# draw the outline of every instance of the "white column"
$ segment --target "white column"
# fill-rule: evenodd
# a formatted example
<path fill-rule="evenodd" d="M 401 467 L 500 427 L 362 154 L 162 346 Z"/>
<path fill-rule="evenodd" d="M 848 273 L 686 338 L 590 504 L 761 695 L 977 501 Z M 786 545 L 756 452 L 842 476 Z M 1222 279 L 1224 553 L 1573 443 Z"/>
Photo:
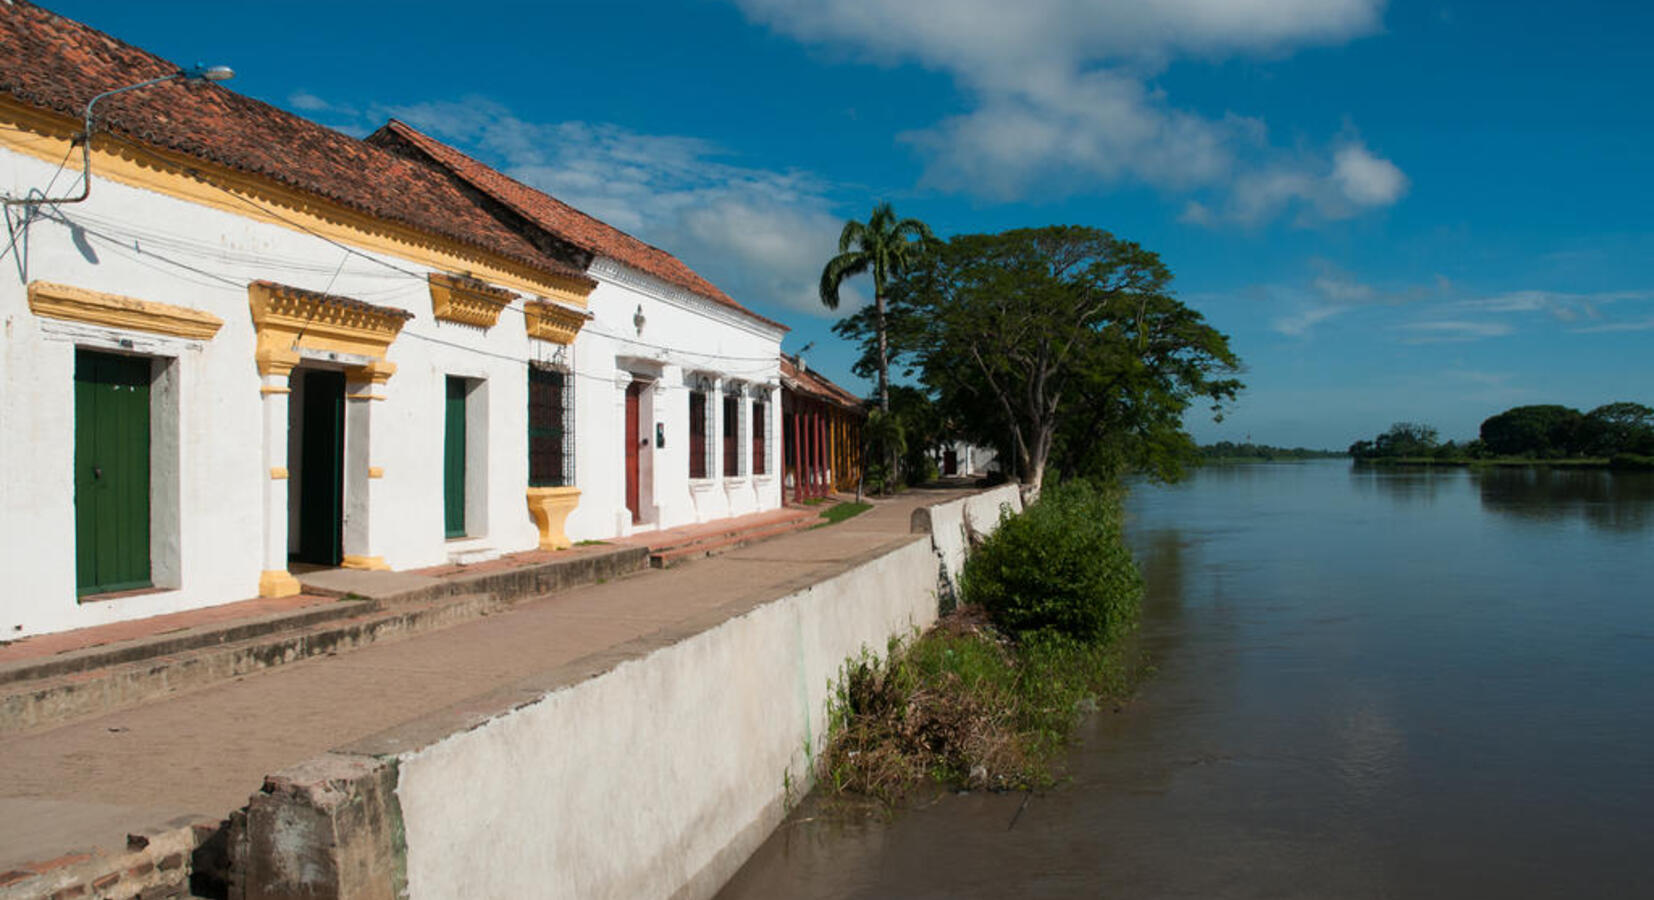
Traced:
<path fill-rule="evenodd" d="M 619 454 L 617 505 L 614 509 L 615 523 L 615 534 L 622 536 L 630 535 L 633 530 L 632 515 L 626 504 L 626 484 L 627 472 L 626 465 L 627 441 L 636 441 L 636 435 L 628 433 L 626 417 L 626 395 L 633 378 L 630 372 L 623 370 L 616 370 L 613 376 L 616 432 L 619 439 L 616 443 Z"/>
<path fill-rule="evenodd" d="M 385 400 L 383 377 L 376 380 L 371 372 L 350 372 L 346 378 L 343 489 L 343 554 L 341 565 L 348 568 L 383 570 L 390 568 L 382 556 L 373 554 L 372 516 L 376 506 L 374 499 L 381 491 L 382 470 L 372 466 L 372 430 L 375 402 Z"/>
<path fill-rule="evenodd" d="M 300 593 L 300 584 L 287 570 L 288 540 L 288 460 L 287 455 L 291 367 L 270 366 L 260 379 L 262 439 L 262 507 L 264 526 L 259 595 L 263 597 L 283 597 Z"/>

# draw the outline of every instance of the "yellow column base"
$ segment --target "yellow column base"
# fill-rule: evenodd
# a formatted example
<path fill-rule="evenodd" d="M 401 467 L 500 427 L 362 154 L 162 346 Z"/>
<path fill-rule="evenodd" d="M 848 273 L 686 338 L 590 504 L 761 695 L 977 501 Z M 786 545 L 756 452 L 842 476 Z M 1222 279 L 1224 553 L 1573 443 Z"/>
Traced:
<path fill-rule="evenodd" d="M 278 598 L 298 595 L 301 591 L 301 586 L 297 579 L 286 570 L 266 570 L 260 573 L 259 586 L 259 596 L 263 598 Z"/>
<path fill-rule="evenodd" d="M 581 491 L 573 487 L 529 487 L 527 491 L 527 504 L 539 530 L 539 548 L 543 550 L 565 549 L 573 545 L 564 531 L 567 517 L 578 504 Z"/>
<path fill-rule="evenodd" d="M 340 566 L 346 568 L 380 571 L 389 571 L 390 568 L 383 558 L 379 556 L 347 555 L 342 556 Z"/>

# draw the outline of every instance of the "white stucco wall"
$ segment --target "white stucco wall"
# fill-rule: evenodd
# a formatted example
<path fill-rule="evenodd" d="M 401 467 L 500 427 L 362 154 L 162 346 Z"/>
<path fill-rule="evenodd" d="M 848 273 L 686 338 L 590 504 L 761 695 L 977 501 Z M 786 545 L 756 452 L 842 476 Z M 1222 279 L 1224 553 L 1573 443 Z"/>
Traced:
<path fill-rule="evenodd" d="M 720 488 L 722 499 L 695 504 L 687 481 L 685 370 L 740 380 L 754 391 L 774 385 L 781 332 L 614 267 L 590 300 L 595 317 L 565 351 L 527 337 L 519 303 L 488 330 L 434 319 L 426 276 L 432 267 L 383 253 L 343 248 L 317 236 L 97 177 L 88 202 L 51 208 L 32 223 L 0 268 L 0 547 L 8 584 L 0 596 L 0 640 L 253 598 L 264 563 L 264 492 L 271 476 L 261 457 L 264 419 L 246 284 L 258 278 L 414 312 L 386 356 L 397 368 L 377 401 L 347 401 L 346 553 L 381 557 L 394 570 L 533 549 L 539 538 L 526 506 L 526 359 L 558 359 L 574 366 L 577 485 L 584 492 L 567 530 L 574 539 L 610 537 L 633 530 L 624 500 L 622 371 L 659 376 L 653 408 L 666 430 L 667 446 L 654 458 L 648 529 L 780 505 L 776 479 L 745 477 Z M 158 391 L 159 467 L 177 474 L 151 483 L 156 592 L 78 603 L 75 596 L 73 469 L 74 434 L 73 365 L 77 346 L 163 359 L 167 390 Z M 37 317 L 27 307 L 29 281 L 52 282 L 211 312 L 225 323 L 210 341 L 190 341 Z M 451 374 L 474 382 L 466 541 L 448 542 L 442 528 L 444 381 Z M 57 166 L 0 147 L 0 189 L 18 197 L 51 181 Z M 350 470 L 382 469 L 383 478 L 350 480 Z M 647 321 L 641 336 L 631 322 L 641 304 Z M 70 170 L 53 193 L 74 193 Z"/>
<path fill-rule="evenodd" d="M 779 445 L 779 347 L 784 332 L 604 259 L 590 269 L 600 282 L 588 301 L 594 317 L 575 342 L 581 392 L 577 409 L 578 471 L 583 492 L 580 506 L 571 514 L 567 530 L 572 539 L 597 538 L 705 521 L 781 506 L 779 467 L 772 451 L 768 475 L 752 474 L 751 440 L 737 441 L 742 457 L 741 476 L 723 478 L 722 394 L 733 383 L 743 392 L 744 435 L 751 436 L 750 402 L 757 394 L 769 397 L 768 423 L 773 447 Z M 634 524 L 625 502 L 625 391 L 633 379 L 649 384 L 641 398 L 639 467 L 642 472 L 641 521 Z M 714 394 L 707 410 L 712 422 L 710 477 L 692 483 L 689 477 L 689 384 L 710 381 Z M 655 424 L 662 426 L 665 447 L 656 447 Z M 640 311 L 644 322 L 640 330 L 635 322 Z"/>
<path fill-rule="evenodd" d="M 790 789 L 795 800 L 810 787 L 812 756 L 821 750 L 830 690 L 846 660 L 866 647 L 882 654 L 888 638 L 930 625 L 936 617 L 936 564 L 930 542 L 920 539 L 814 586 L 794 593 L 486 723 L 399 757 L 399 797 L 406 834 L 408 883 L 411 897 L 710 897 L 782 819 Z"/>
<path fill-rule="evenodd" d="M 915 523 L 916 528 L 928 528 L 932 542 L 941 563 L 943 573 L 952 585 L 956 587 L 970 549 L 973 536 L 981 537 L 994 533 L 1003 513 L 1019 514 L 1024 510 L 1019 485 L 1007 483 L 969 496 L 963 499 L 922 509 L 916 512 L 915 518 L 925 517 L 929 524 Z"/>

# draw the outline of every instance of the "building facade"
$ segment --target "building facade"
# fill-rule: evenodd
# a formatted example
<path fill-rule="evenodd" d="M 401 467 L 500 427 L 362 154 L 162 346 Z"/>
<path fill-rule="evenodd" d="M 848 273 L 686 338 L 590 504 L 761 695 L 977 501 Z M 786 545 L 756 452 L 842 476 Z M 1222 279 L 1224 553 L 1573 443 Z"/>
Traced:
<path fill-rule="evenodd" d="M 811 371 L 801 358 L 782 356 L 781 361 L 781 381 L 783 386 L 784 446 L 786 457 L 786 483 L 790 498 L 795 502 L 839 492 L 856 492 L 860 486 L 863 475 L 863 450 L 862 428 L 867 416 L 866 409 L 859 398 L 817 372 Z"/>
<path fill-rule="evenodd" d="M 0 601 L 0 634 L 11 638 L 293 592 L 305 565 L 411 570 L 777 507 L 780 503 L 778 346 L 784 329 L 671 268 L 563 237 L 502 207 L 473 186 L 399 148 L 346 136 L 215 85 L 174 78 L 98 102 L 85 183 L 77 137 L 88 101 L 102 92 L 177 73 L 169 62 L 18 0 L 0 18 L 0 189 L 8 202 L 0 277 L 0 545 L 9 585 Z"/>

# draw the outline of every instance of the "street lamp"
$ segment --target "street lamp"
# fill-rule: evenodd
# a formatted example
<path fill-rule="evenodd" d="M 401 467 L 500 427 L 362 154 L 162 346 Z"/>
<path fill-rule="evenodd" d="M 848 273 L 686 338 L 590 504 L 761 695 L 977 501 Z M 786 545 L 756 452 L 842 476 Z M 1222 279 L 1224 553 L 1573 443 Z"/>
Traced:
<path fill-rule="evenodd" d="M 97 94 L 88 101 L 83 115 L 84 131 L 74 139 L 81 142 L 83 149 L 83 188 L 79 196 L 63 198 L 40 198 L 4 199 L 5 206 L 33 206 L 49 204 L 80 203 L 89 197 L 92 134 L 94 130 L 94 110 L 97 103 L 111 96 L 174 80 L 219 82 L 232 78 L 234 73 L 230 67 L 221 65 L 208 67 L 198 64 L 192 68 Z"/>

